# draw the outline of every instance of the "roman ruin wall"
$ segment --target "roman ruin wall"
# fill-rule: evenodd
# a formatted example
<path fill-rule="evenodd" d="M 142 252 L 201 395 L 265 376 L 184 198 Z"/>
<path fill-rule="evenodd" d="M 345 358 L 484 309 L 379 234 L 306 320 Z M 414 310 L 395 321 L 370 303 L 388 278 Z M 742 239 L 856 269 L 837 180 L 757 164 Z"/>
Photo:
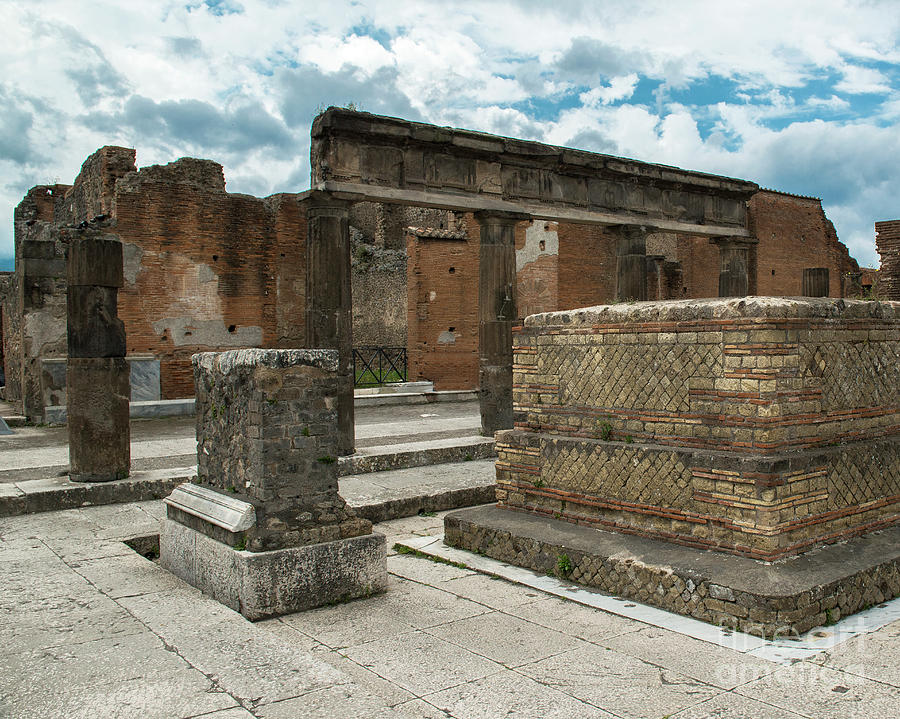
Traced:
<path fill-rule="evenodd" d="M 876 247 L 881 259 L 881 266 L 878 279 L 879 295 L 885 299 L 894 300 L 900 300 L 900 220 L 875 222 L 876 238 Z"/>

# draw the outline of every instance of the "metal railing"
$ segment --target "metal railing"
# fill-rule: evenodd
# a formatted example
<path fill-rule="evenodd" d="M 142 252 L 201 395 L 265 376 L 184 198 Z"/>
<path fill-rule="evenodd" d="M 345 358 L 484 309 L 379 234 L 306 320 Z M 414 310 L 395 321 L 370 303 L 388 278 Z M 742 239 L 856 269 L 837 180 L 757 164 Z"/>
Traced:
<path fill-rule="evenodd" d="M 354 385 L 359 387 L 374 386 L 390 383 L 407 381 L 407 351 L 404 347 L 362 346 L 353 349 L 353 355 Z"/>

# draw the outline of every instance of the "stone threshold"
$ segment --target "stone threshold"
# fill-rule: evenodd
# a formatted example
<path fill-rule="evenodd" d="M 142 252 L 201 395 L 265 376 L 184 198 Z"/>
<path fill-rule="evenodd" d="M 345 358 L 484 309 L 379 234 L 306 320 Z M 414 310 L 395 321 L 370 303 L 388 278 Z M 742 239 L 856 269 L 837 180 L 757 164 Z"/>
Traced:
<path fill-rule="evenodd" d="M 767 638 L 795 638 L 847 616 L 900 596 L 900 527 L 889 528 L 773 563 L 677 545 L 638 536 L 608 532 L 489 505 L 454 512 L 445 518 L 445 542 L 452 547 L 472 551 L 497 560 L 545 574 L 552 574 L 588 587 L 741 632 Z"/>

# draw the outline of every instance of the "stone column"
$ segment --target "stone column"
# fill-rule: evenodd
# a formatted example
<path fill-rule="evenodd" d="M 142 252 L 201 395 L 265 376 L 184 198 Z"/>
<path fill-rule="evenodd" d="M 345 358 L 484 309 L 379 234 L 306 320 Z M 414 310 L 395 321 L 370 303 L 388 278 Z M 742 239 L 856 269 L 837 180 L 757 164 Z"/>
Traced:
<path fill-rule="evenodd" d="M 337 452 L 340 439 L 337 400 L 342 381 L 338 352 L 331 350 L 243 350 L 193 355 L 197 418 L 198 482 L 179 486 L 166 501 L 168 518 L 161 534 L 160 561 L 165 568 L 252 620 L 256 620 L 383 591 L 387 582 L 385 537 L 374 533 L 370 521 L 357 517 L 338 492 Z"/>
<path fill-rule="evenodd" d="M 497 430 L 513 428 L 512 400 L 512 326 L 518 319 L 516 292 L 517 287 L 514 234 L 516 222 L 531 219 L 528 215 L 487 211 L 474 213 L 480 228 L 479 282 L 479 388 L 482 434 L 492 437 Z"/>
<path fill-rule="evenodd" d="M 718 237 L 709 239 L 711 243 L 718 245 L 720 252 L 719 297 L 737 297 L 749 295 L 750 283 L 749 271 L 751 247 L 759 241 L 754 238 L 740 237 Z"/>
<path fill-rule="evenodd" d="M 616 276 L 616 300 L 621 301 L 642 301 L 647 300 L 647 283 L 646 228 L 639 225 L 622 225 L 609 228 L 616 238 L 616 253 L 617 257 Z"/>
<path fill-rule="evenodd" d="M 129 369 L 125 359 L 126 350 L 124 324 L 117 318 L 117 293 L 123 282 L 122 245 L 116 236 L 102 233 L 102 227 L 73 230 L 69 243 L 67 307 L 67 333 L 68 357 L 66 374 L 70 477 L 73 481 L 102 482 L 127 477 L 130 469 Z"/>
<path fill-rule="evenodd" d="M 354 453 L 355 438 L 354 423 L 354 396 L 351 277 L 350 264 L 349 209 L 351 203 L 337 199 L 327 192 L 313 192 L 304 202 L 308 221 L 306 253 L 306 297 L 305 322 L 307 347 L 338 350 L 340 359 L 338 396 L 338 422 L 340 435 L 337 451 L 341 456 Z"/>
<path fill-rule="evenodd" d="M 802 295 L 808 297 L 827 297 L 829 294 L 829 268 L 804 268 L 802 278 Z"/>

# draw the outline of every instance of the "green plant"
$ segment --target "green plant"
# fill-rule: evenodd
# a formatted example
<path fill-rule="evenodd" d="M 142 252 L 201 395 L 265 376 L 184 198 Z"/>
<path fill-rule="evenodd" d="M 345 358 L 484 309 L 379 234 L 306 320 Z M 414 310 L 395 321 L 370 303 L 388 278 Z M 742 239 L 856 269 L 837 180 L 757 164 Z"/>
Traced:
<path fill-rule="evenodd" d="M 606 421 L 600 423 L 599 427 L 600 433 L 600 438 L 604 441 L 609 441 L 611 437 L 612 433 L 612 427 L 610 423 Z"/>
<path fill-rule="evenodd" d="M 474 458 L 473 457 L 471 453 L 467 453 L 464 458 L 464 461 L 473 461 Z"/>
<path fill-rule="evenodd" d="M 232 485 L 231 485 L 226 488 L 228 492 L 236 494 L 238 492 L 237 488 Z"/>
<path fill-rule="evenodd" d="M 324 464 L 332 464 L 336 462 L 336 458 L 332 456 L 328 455 L 324 455 L 324 456 L 317 458 L 317 461 Z"/>
<path fill-rule="evenodd" d="M 539 477 L 533 481 L 533 486 L 536 488 L 541 488 L 544 486 L 544 482 L 542 478 Z"/>
<path fill-rule="evenodd" d="M 305 426 L 302 431 L 301 434 L 304 436 L 309 437 L 310 435 L 310 431 L 308 426 Z"/>
<path fill-rule="evenodd" d="M 237 551 L 244 551 L 247 545 L 247 541 L 245 536 L 243 536 L 235 543 L 234 548 Z"/>
<path fill-rule="evenodd" d="M 438 516 L 436 512 L 423 509 L 418 512 L 418 516 L 427 517 L 433 517 Z"/>
<path fill-rule="evenodd" d="M 570 559 L 567 554 L 563 553 L 563 554 L 558 555 L 556 567 L 557 575 L 560 576 L 568 576 L 572 571 L 573 567 Z"/>
<path fill-rule="evenodd" d="M 625 440 L 624 440 L 626 444 L 630 444 L 633 443 L 633 439 L 631 435 L 626 435 Z"/>

